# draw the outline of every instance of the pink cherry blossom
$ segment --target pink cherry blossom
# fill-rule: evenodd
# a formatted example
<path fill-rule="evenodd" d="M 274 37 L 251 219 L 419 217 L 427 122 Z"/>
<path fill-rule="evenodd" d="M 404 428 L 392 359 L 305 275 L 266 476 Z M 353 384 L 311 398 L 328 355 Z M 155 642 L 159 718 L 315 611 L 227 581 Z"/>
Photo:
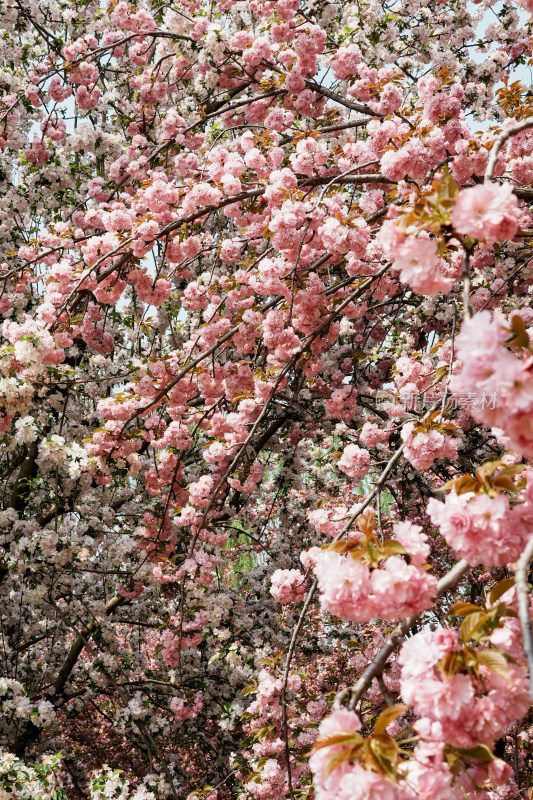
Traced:
<path fill-rule="evenodd" d="M 452 224 L 459 233 L 475 238 L 491 242 L 502 241 L 513 238 L 518 227 L 519 215 L 517 200 L 509 184 L 502 185 L 491 183 L 464 189 L 460 192 L 452 212 Z"/>

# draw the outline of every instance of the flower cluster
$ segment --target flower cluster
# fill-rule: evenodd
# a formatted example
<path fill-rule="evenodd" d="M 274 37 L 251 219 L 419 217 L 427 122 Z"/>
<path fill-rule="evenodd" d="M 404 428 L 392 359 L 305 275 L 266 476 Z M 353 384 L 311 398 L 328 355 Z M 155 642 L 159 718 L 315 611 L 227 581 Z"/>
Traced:
<path fill-rule="evenodd" d="M 0 85 L 0 593 L 3 681 L 0 685 L 0 794 L 40 798 L 151 800 L 286 800 L 292 798 L 427 800 L 516 800 L 533 780 L 523 647 L 515 597 L 502 599 L 533 530 L 533 422 L 532 262 L 533 102 L 521 72 L 532 56 L 532 40 L 516 4 L 400 0 L 385 12 L 381 1 L 326 3 L 309 0 L 203 0 L 90 2 L 41 0 L 2 6 L 2 78 Z"/>

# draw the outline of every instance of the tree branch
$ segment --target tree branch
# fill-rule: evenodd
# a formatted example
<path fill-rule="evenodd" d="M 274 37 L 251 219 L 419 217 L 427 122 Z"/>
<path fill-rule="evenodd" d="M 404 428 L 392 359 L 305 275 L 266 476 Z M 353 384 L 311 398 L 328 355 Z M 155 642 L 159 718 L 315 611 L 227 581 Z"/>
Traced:
<path fill-rule="evenodd" d="M 511 137 L 529 128 L 533 127 L 533 118 L 530 117 L 517 124 L 509 127 L 502 131 L 496 138 L 491 149 L 489 159 L 484 178 L 485 182 L 489 182 L 493 179 L 493 175 L 499 153 L 504 143 Z"/>
<path fill-rule="evenodd" d="M 402 621 L 397 625 L 374 659 L 367 667 L 355 685 L 341 690 L 337 695 L 334 702 L 334 707 L 339 708 L 349 695 L 349 708 L 353 709 L 361 697 L 372 682 L 374 678 L 381 674 L 390 656 L 401 643 L 406 635 L 419 619 L 421 615 L 414 615 Z M 470 566 L 467 561 L 461 560 L 438 582 L 437 597 L 441 596 L 454 587 L 469 570 Z"/>
<path fill-rule="evenodd" d="M 529 564 L 533 558 L 533 536 L 529 541 L 518 562 L 515 573 L 515 581 L 518 604 L 518 612 L 522 631 L 524 652 L 526 656 L 529 673 L 530 693 L 531 702 L 533 703 L 533 642 L 532 627 L 530 611 L 530 599 L 528 581 Z"/>

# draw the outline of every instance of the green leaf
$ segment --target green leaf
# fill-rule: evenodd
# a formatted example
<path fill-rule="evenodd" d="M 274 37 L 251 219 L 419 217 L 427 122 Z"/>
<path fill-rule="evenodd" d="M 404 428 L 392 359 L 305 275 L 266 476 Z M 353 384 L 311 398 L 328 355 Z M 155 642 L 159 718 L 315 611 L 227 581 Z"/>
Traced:
<path fill-rule="evenodd" d="M 496 758 L 490 749 L 485 744 L 479 744 L 472 748 L 457 748 L 457 752 L 464 758 L 476 760 L 488 763 L 492 761 Z"/>

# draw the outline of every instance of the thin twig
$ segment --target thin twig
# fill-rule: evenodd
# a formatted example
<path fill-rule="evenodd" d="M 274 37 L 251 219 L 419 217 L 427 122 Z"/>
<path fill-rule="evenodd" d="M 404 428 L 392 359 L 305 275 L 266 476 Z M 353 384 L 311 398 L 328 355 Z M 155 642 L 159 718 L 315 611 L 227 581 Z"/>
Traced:
<path fill-rule="evenodd" d="M 463 291 L 463 314 L 465 319 L 470 319 L 472 316 L 472 308 L 470 303 L 471 287 L 471 280 L 469 263 L 470 257 L 470 252 L 465 246 L 463 250 L 462 265 Z"/>
<path fill-rule="evenodd" d="M 456 304 L 454 302 L 453 311 L 452 329 L 451 338 L 451 345 L 448 374 L 442 399 L 441 414 L 443 414 L 445 410 L 449 388 L 449 384 L 452 374 L 454 358 L 456 322 L 457 312 Z"/>

